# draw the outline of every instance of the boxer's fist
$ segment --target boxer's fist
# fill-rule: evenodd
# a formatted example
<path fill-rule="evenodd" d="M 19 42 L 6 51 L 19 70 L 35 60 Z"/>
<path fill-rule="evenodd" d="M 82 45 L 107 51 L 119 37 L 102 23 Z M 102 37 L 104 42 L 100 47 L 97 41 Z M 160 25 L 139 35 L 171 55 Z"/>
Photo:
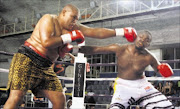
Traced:
<path fill-rule="evenodd" d="M 77 42 L 79 44 L 84 42 L 84 36 L 80 30 L 74 30 L 72 31 L 67 34 L 61 35 L 61 37 L 63 41 L 64 44 L 72 42 Z"/>
<path fill-rule="evenodd" d="M 68 43 L 66 44 L 62 47 L 57 48 L 59 49 L 59 55 L 62 59 L 64 57 L 66 53 L 68 53 L 72 52 L 73 46 L 74 45 L 72 45 Z"/>
<path fill-rule="evenodd" d="M 157 69 L 158 69 L 160 74 L 165 77 L 169 77 L 173 75 L 173 71 L 170 66 L 166 63 L 161 63 L 163 64 L 158 65 Z"/>
<path fill-rule="evenodd" d="M 137 34 L 135 29 L 131 27 L 126 27 L 128 28 L 119 28 L 115 29 L 116 33 L 116 36 L 123 36 L 130 42 L 134 42 L 135 38 L 136 40 Z"/>

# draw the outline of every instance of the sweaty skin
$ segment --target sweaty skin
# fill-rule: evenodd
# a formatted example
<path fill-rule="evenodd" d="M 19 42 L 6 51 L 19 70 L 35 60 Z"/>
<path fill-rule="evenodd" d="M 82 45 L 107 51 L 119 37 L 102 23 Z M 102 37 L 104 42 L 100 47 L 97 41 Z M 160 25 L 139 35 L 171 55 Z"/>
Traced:
<path fill-rule="evenodd" d="M 67 4 L 62 10 L 59 14 L 57 17 L 57 15 L 45 14 L 38 22 L 35 27 L 31 36 L 26 41 L 32 46 L 40 52 L 39 54 L 43 54 L 47 58 L 54 63 L 57 59 L 58 58 L 60 53 L 64 53 L 62 52 L 58 53 L 64 45 L 62 40 L 61 35 L 66 34 L 72 31 L 73 30 L 80 30 L 83 34 L 84 36 L 89 37 L 102 39 L 103 38 L 113 37 L 117 35 L 114 29 L 98 28 L 91 28 L 77 22 L 79 17 L 79 12 L 78 8 L 70 4 Z M 62 92 L 47 90 L 37 90 L 51 101 L 53 105 L 53 109 L 64 109 L 65 107 L 65 101 L 66 101 L 63 93 Z M 23 91 L 19 89 L 20 90 L 12 90 L 10 91 L 10 95 L 4 106 L 4 109 L 17 109 L 23 97 L 26 93 L 26 91 Z M 23 67 L 27 67 L 25 66 L 20 66 Z"/>
<path fill-rule="evenodd" d="M 40 52 L 43 54 L 53 62 L 57 59 L 59 55 L 58 54 L 58 47 L 61 47 L 63 43 L 60 37 L 60 36 L 62 33 L 62 32 L 61 28 L 57 19 L 57 16 L 53 16 L 48 14 L 44 16 L 43 17 L 37 24 L 31 36 L 27 41 L 28 42 L 33 46 Z"/>
<path fill-rule="evenodd" d="M 119 44 L 114 44 L 106 46 L 98 47 L 100 46 L 85 46 L 80 48 L 80 52 L 87 54 L 91 54 L 106 53 L 115 53 L 117 58 L 118 74 L 117 76 L 120 78 L 129 80 L 133 80 L 140 79 L 144 77 L 144 73 L 145 69 L 148 65 L 151 65 L 157 73 L 157 66 L 160 64 L 158 60 L 144 47 L 148 47 L 150 42 L 151 42 L 151 37 L 146 34 L 148 33 L 144 32 L 141 32 L 143 33 L 140 33 L 134 43 L 134 44 L 121 45 Z"/>
<path fill-rule="evenodd" d="M 55 15 L 47 14 L 42 17 L 36 25 L 32 34 L 28 40 L 27 38 L 27 42 L 28 42 L 33 46 L 40 52 L 43 54 L 53 62 L 58 58 L 58 48 L 61 47 L 62 47 L 63 43 L 61 38 L 60 36 L 69 32 L 77 29 L 81 31 L 84 35 L 84 36 L 89 37 L 102 39 L 103 38 L 113 37 L 116 35 L 114 29 L 98 28 L 94 28 L 88 27 L 84 25 L 77 22 L 79 17 L 79 11 L 75 6 L 71 5 L 66 5 L 68 6 L 65 6 L 59 16 Z"/>

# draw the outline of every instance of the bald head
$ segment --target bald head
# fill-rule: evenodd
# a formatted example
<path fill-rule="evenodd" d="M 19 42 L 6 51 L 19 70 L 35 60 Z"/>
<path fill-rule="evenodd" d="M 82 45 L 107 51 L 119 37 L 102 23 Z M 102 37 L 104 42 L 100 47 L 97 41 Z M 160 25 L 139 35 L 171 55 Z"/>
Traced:
<path fill-rule="evenodd" d="M 70 31 L 74 29 L 73 28 L 76 24 L 77 20 L 78 21 L 80 14 L 79 9 L 75 6 L 71 4 L 69 4 L 65 6 L 61 12 L 58 17 L 58 19 L 60 23 L 62 28 Z"/>
<path fill-rule="evenodd" d="M 71 4 L 66 5 L 63 9 L 63 11 L 70 11 L 68 12 L 77 11 L 79 12 L 79 9 L 75 6 Z"/>

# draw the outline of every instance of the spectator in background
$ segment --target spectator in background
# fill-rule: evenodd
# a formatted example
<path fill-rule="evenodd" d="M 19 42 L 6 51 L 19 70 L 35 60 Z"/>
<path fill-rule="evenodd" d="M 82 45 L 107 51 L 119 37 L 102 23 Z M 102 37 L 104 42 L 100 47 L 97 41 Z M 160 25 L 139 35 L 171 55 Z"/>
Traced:
<path fill-rule="evenodd" d="M 170 81 L 169 83 L 171 88 L 171 94 L 172 96 L 176 96 L 176 86 L 174 81 Z"/>
<path fill-rule="evenodd" d="M 85 98 L 85 103 L 87 103 L 86 108 L 87 109 L 94 109 L 95 107 L 94 103 L 95 104 L 96 104 L 96 100 L 95 102 L 93 95 L 95 94 L 92 89 L 88 89 L 90 90 L 87 90 Z M 90 104 L 89 105 L 89 103 L 90 103 Z"/>
<path fill-rule="evenodd" d="M 72 104 L 72 97 L 69 97 L 67 101 L 67 109 L 70 109 L 70 107 Z"/>
<path fill-rule="evenodd" d="M 95 94 L 91 88 L 87 93 L 87 96 L 91 96 Z"/>
<path fill-rule="evenodd" d="M 38 97 L 34 96 L 33 99 L 35 102 L 43 102 L 44 100 L 44 98 L 42 97 Z"/>
<path fill-rule="evenodd" d="M 58 76 L 66 76 L 65 73 L 65 71 L 68 66 L 73 64 L 74 62 L 74 58 L 75 58 L 72 54 L 68 53 L 66 53 L 66 55 L 62 58 L 70 57 L 70 61 L 67 61 L 66 65 L 65 63 L 59 64 L 61 63 L 54 63 L 52 66 L 54 70 L 54 71 L 57 75 Z M 67 90 L 65 86 L 64 80 L 61 80 L 61 83 L 63 88 L 63 92 L 65 92 Z"/>
<path fill-rule="evenodd" d="M 68 66 L 73 64 L 74 63 L 74 59 L 75 57 L 70 53 L 66 53 L 65 57 L 64 58 L 64 60 L 68 60 L 66 59 L 65 58 L 69 57 L 68 61 L 64 61 L 68 63 L 61 63 L 63 64 L 58 63 L 54 63 L 54 66 L 53 66 L 55 73 L 56 71 L 57 76 L 65 76 L 65 71 Z"/>
<path fill-rule="evenodd" d="M 88 109 L 94 109 L 95 107 L 96 101 L 95 101 L 93 96 L 90 96 L 89 100 L 88 98 L 88 103 L 91 103 L 88 105 Z"/>
<path fill-rule="evenodd" d="M 176 90 L 179 97 L 180 97 L 180 80 L 179 80 L 175 83 L 177 84 L 176 87 L 177 85 L 177 90 Z"/>
<path fill-rule="evenodd" d="M 163 81 L 159 81 L 157 85 L 156 89 L 163 93 L 164 89 L 163 91 Z"/>
<path fill-rule="evenodd" d="M 93 96 L 91 95 L 87 96 L 85 98 L 85 103 L 88 103 L 86 105 L 86 109 L 94 109 L 95 107 L 96 102 Z"/>
<path fill-rule="evenodd" d="M 166 96 L 170 96 L 171 94 L 172 87 L 169 82 L 170 81 L 166 81 L 164 87 L 163 85 L 163 90 L 165 91 L 163 91 Z"/>
<path fill-rule="evenodd" d="M 74 71 L 74 66 L 72 65 L 70 65 L 66 67 L 68 68 L 65 69 L 65 76 L 69 77 L 73 77 Z M 75 57 L 71 54 L 69 52 L 69 56 L 73 59 L 69 62 L 72 64 L 74 63 L 74 61 Z"/>
<path fill-rule="evenodd" d="M 109 93 L 112 94 L 113 94 L 114 90 L 114 81 L 112 81 L 111 83 L 110 81 L 109 89 Z"/>

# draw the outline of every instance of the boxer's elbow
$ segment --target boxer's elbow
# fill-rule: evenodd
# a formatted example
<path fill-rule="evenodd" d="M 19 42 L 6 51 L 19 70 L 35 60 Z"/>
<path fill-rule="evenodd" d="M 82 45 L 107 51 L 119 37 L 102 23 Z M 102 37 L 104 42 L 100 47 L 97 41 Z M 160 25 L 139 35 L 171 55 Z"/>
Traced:
<path fill-rule="evenodd" d="M 99 39 L 103 39 L 115 36 L 116 35 L 112 35 L 114 34 L 110 31 L 106 30 L 103 28 L 93 28 L 95 29 L 91 29 L 91 31 L 86 32 L 84 35 L 87 37 L 95 38 Z"/>
<path fill-rule="evenodd" d="M 44 48 L 48 49 L 52 47 L 51 44 L 52 46 L 51 42 L 47 41 L 42 41 L 41 43 Z"/>
<path fill-rule="evenodd" d="M 114 37 L 116 36 L 111 34 L 105 33 L 102 32 L 102 33 L 97 36 L 96 37 L 96 38 L 101 39 L 109 38 Z"/>
<path fill-rule="evenodd" d="M 113 37 L 117 36 L 116 35 L 114 30 L 105 28 L 100 28 L 102 29 L 98 29 L 98 34 L 97 34 L 99 39 L 103 39 Z"/>
<path fill-rule="evenodd" d="M 103 39 L 108 38 L 108 37 L 102 34 L 100 34 L 98 38 L 101 39 Z"/>

